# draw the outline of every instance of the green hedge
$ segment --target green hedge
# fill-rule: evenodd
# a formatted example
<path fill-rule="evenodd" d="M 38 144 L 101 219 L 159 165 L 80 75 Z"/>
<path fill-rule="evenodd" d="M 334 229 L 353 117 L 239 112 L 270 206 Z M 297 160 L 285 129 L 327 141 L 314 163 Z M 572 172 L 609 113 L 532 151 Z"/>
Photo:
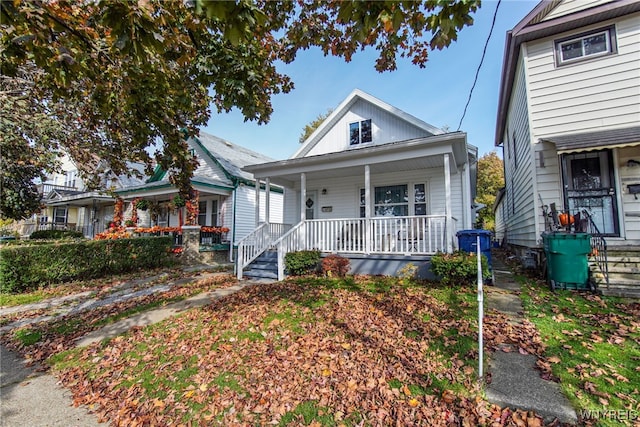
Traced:
<path fill-rule="evenodd" d="M 93 278 L 140 269 L 157 267 L 167 265 L 172 262 L 169 252 L 172 241 L 171 237 L 146 237 L 130 239 L 102 240 L 91 240 L 32 246 L 8 246 L 0 249 L 0 292 L 7 293 L 25 292 L 52 284 L 81 278 L 85 279 Z"/>
<path fill-rule="evenodd" d="M 307 274 L 308 273 L 317 271 L 320 263 L 320 252 L 315 250 L 306 250 L 302 251 L 289 252 L 285 256 L 285 267 L 288 273 L 295 276 Z"/>
<path fill-rule="evenodd" d="M 460 250 L 451 254 L 443 253 L 437 253 L 431 259 L 431 269 L 436 276 L 439 277 L 441 282 L 448 285 L 461 285 L 471 283 L 477 280 L 477 258 L 475 254 L 471 254 Z M 491 277 L 486 256 L 481 254 L 481 265 L 483 278 L 487 279 Z"/>
<path fill-rule="evenodd" d="M 82 232 L 71 230 L 53 230 L 39 230 L 35 231 L 30 235 L 30 239 L 45 239 L 52 240 L 78 238 L 85 238 Z"/>

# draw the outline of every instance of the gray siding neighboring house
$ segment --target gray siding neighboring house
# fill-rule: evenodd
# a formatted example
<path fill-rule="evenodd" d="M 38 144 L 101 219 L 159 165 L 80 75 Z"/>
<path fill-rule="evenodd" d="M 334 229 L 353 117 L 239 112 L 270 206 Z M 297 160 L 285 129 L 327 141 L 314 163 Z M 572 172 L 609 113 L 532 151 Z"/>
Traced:
<path fill-rule="evenodd" d="M 522 254 L 531 249 L 541 250 L 542 244 L 541 234 L 548 228 L 542 207 L 554 204 L 560 212 L 589 214 L 610 247 L 640 245 L 640 201 L 633 190 L 640 179 L 640 138 L 640 0 L 605 1 L 601 0 L 560 0 L 541 2 L 507 34 L 500 90 L 495 145 L 502 146 L 505 166 L 505 190 L 496 206 L 496 231 L 499 238 Z"/>

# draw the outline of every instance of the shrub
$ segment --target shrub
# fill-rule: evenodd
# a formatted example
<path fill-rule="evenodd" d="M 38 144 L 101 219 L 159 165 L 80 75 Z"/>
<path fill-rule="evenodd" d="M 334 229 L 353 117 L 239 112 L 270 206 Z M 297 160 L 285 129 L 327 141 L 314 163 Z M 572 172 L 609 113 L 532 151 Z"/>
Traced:
<path fill-rule="evenodd" d="M 344 277 L 350 269 L 350 263 L 349 259 L 335 254 L 330 254 L 322 260 L 321 266 L 323 274 L 328 277 Z"/>
<path fill-rule="evenodd" d="M 85 238 L 82 232 L 71 230 L 37 230 L 30 235 L 30 239 L 60 240 L 61 239 L 72 239 Z"/>
<path fill-rule="evenodd" d="M 169 249 L 172 243 L 170 237 L 148 237 L 144 238 L 109 240 L 85 240 L 73 242 L 23 246 L 8 246 L 0 249 L 0 292 L 7 293 L 25 292 L 55 283 L 81 278 L 88 279 L 140 269 L 157 267 L 171 264 Z"/>
<path fill-rule="evenodd" d="M 306 250 L 304 251 L 290 252 L 285 255 L 285 267 L 289 274 L 294 275 L 302 275 L 317 270 L 320 259 L 320 252 L 313 250 Z"/>
<path fill-rule="evenodd" d="M 470 254 L 464 251 L 457 251 L 451 254 L 438 253 L 431 258 L 431 269 L 436 276 L 440 278 L 441 282 L 447 285 L 472 283 L 477 277 L 477 258 L 475 254 Z M 488 262 L 486 256 L 482 255 L 481 258 L 483 279 L 491 277 L 488 267 Z"/>

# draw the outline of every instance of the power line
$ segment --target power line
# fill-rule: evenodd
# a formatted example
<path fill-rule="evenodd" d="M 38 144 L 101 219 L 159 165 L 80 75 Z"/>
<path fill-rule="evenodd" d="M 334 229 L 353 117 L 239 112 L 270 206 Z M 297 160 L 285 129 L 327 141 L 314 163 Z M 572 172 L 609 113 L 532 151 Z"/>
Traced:
<path fill-rule="evenodd" d="M 484 47 L 481 59 L 475 75 L 474 81 L 469 94 L 463 113 L 458 126 L 457 131 L 459 131 L 471 100 L 473 92 L 477 82 L 480 70 L 482 66 L 490 39 L 495 25 L 497 14 L 501 1 L 502 0 L 498 0 L 495 11 L 494 12 L 493 19 L 489 33 L 486 41 Z"/>

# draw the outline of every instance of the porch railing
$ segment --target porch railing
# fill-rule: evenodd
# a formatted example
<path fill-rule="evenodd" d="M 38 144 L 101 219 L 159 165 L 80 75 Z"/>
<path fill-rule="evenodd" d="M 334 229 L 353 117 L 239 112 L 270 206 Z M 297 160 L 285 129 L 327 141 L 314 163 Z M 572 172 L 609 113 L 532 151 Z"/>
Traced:
<path fill-rule="evenodd" d="M 272 246 L 273 242 L 278 239 L 289 229 L 289 225 L 276 223 L 270 224 L 266 223 L 262 223 L 258 228 L 238 242 L 237 247 L 236 272 L 238 279 L 242 279 L 243 269 L 246 267 L 261 254 Z"/>
<path fill-rule="evenodd" d="M 447 251 L 446 215 L 435 215 L 433 216 L 379 217 L 367 219 L 330 219 L 308 220 L 301 222 L 272 244 L 277 248 L 278 258 L 278 279 L 282 280 L 284 276 L 284 258 L 287 252 L 302 250 L 318 250 L 322 252 L 398 254 L 407 255 L 432 255 L 439 251 Z"/>
<path fill-rule="evenodd" d="M 609 289 L 608 262 L 607 255 L 607 243 L 605 239 L 601 234 L 597 226 L 588 211 L 583 210 L 580 215 L 580 219 L 586 218 L 586 222 L 584 232 L 591 234 L 591 254 L 602 274 L 606 284 L 607 289 Z"/>

